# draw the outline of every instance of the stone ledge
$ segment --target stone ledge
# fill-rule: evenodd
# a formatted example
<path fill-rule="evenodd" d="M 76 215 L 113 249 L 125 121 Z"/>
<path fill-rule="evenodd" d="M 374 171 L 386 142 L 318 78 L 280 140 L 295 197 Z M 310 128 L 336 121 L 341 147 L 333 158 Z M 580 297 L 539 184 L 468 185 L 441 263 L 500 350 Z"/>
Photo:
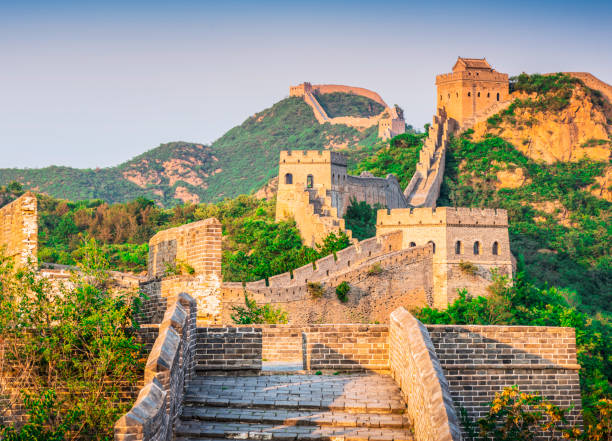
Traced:
<path fill-rule="evenodd" d="M 526 369 L 539 370 L 580 370 L 581 366 L 577 364 L 558 365 L 554 364 L 484 364 L 442 364 L 441 367 L 446 370 L 455 369 L 460 369 L 485 370 L 489 369 L 502 370 Z"/>

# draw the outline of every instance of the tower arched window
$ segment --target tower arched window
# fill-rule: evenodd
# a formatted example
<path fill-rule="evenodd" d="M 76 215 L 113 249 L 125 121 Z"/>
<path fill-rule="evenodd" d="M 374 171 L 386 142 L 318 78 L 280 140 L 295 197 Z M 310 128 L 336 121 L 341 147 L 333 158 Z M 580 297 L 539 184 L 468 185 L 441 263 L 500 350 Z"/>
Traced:
<path fill-rule="evenodd" d="M 487 98 L 490 98 L 490 92 L 487 93 Z"/>
<path fill-rule="evenodd" d="M 286 175 L 285 173 L 285 184 L 292 184 L 293 182 L 293 177 L 291 173 L 287 173 Z"/>
<path fill-rule="evenodd" d="M 435 242 L 431 241 L 428 241 L 427 243 L 432 245 L 433 251 L 434 255 L 435 254 L 436 248 Z"/>
<path fill-rule="evenodd" d="M 496 98 L 497 101 L 501 100 L 500 99 L 500 95 L 501 94 L 497 93 Z"/>
<path fill-rule="evenodd" d="M 410 242 L 409 247 L 416 247 L 416 243 L 414 242 Z"/>
<path fill-rule="evenodd" d="M 499 245 L 497 241 L 493 243 L 492 248 L 492 254 L 495 255 L 499 255 Z"/>
<path fill-rule="evenodd" d="M 468 91 L 467 96 L 470 97 L 471 96 L 471 92 Z"/>
<path fill-rule="evenodd" d="M 476 241 L 474 244 L 473 249 L 474 255 L 479 255 L 480 253 L 480 242 Z"/>
<path fill-rule="evenodd" d="M 478 92 L 477 95 L 477 97 L 480 97 L 480 92 Z"/>
<path fill-rule="evenodd" d="M 458 254 L 456 255 L 462 254 L 462 245 L 461 241 L 456 241 L 455 246 L 455 254 Z"/>
<path fill-rule="evenodd" d="M 306 185 L 307 183 L 307 188 L 313 188 L 314 183 L 313 176 L 309 174 L 308 176 L 307 174 L 307 180 Z"/>

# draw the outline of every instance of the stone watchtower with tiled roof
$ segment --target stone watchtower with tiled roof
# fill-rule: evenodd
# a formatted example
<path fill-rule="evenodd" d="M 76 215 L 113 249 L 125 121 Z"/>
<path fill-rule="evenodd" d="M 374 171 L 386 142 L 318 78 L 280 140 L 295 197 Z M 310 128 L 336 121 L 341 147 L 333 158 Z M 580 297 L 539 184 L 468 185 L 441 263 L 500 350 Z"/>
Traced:
<path fill-rule="evenodd" d="M 459 57 L 452 69 L 452 73 L 443 74 L 436 76 L 437 94 L 437 108 L 445 110 L 447 116 L 455 120 L 462 126 L 464 122 L 472 117 L 477 113 L 482 111 L 508 99 L 509 91 L 509 81 L 508 74 L 500 73 L 493 69 L 486 59 L 465 58 Z"/>

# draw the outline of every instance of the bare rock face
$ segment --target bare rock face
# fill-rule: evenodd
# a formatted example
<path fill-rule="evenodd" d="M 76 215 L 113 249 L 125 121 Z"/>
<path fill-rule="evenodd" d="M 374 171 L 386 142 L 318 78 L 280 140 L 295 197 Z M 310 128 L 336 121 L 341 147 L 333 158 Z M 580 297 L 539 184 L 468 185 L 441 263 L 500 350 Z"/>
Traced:
<path fill-rule="evenodd" d="M 269 200 L 276 196 L 276 194 L 278 187 L 278 177 L 274 177 L 266 185 L 253 194 L 258 199 L 265 199 Z"/>
<path fill-rule="evenodd" d="M 590 186 L 589 190 L 592 195 L 602 198 L 612 203 L 612 167 L 607 167 L 605 175 L 599 177 L 595 177 L 596 185 Z"/>
<path fill-rule="evenodd" d="M 526 178 L 524 169 L 519 167 L 520 168 L 499 170 L 497 173 L 497 184 L 496 182 L 497 189 L 506 188 L 513 189 L 518 188 L 530 182 L 530 179 Z"/>
<path fill-rule="evenodd" d="M 473 139 L 480 142 L 486 134 L 492 134 L 503 138 L 528 157 L 548 163 L 559 161 L 577 161 L 584 157 L 598 161 L 608 161 L 610 157 L 612 133 L 612 127 L 608 108 L 610 104 L 606 102 L 604 107 L 594 105 L 586 90 L 577 85 L 568 106 L 560 111 L 536 111 L 531 108 L 516 108 L 514 112 L 515 123 L 505 118 L 498 128 L 490 128 L 486 120 L 475 125 Z M 527 94 L 513 94 L 512 98 L 529 99 Z"/>

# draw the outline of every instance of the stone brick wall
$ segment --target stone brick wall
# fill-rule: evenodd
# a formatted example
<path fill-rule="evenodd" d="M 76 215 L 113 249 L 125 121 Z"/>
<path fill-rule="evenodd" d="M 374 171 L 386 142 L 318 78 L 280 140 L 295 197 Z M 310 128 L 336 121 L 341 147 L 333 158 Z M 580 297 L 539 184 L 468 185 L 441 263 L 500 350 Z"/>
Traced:
<path fill-rule="evenodd" d="M 377 234 L 385 234 L 391 231 L 402 231 L 403 235 L 402 247 L 421 246 L 430 243 L 436 248 L 433 257 L 434 287 L 433 299 L 435 307 L 444 308 L 457 297 L 457 289 L 468 289 L 472 295 L 488 295 L 487 288 L 491 282 L 491 270 L 498 269 L 500 273 L 512 276 L 512 259 L 508 231 L 507 210 L 440 207 L 423 208 L 380 210 L 377 215 Z M 476 270 L 475 274 L 471 274 L 461 269 L 461 262 L 472 263 Z M 478 253 L 475 252 L 475 243 L 478 243 Z M 497 254 L 494 253 L 494 244 L 497 244 Z"/>
<path fill-rule="evenodd" d="M 258 327 L 198 327 L 197 332 L 196 357 L 196 370 L 203 371 L 261 370 L 262 362 L 262 328 Z"/>
<path fill-rule="evenodd" d="M 184 388 L 185 383 L 189 381 L 194 372 L 195 362 L 196 313 L 197 304 L 193 298 L 183 293 L 173 299 L 165 313 L 159 332 L 147 361 L 144 377 L 144 386 L 140 391 L 137 399 L 131 410 L 116 422 L 114 429 L 116 441 L 159 441 L 172 439 L 173 422 L 182 412 Z"/>
<path fill-rule="evenodd" d="M 342 371 L 355 370 L 360 371 L 364 370 L 385 371 L 389 370 L 388 359 L 388 327 L 384 325 L 357 325 L 353 324 L 341 325 L 330 325 L 305 326 L 303 330 L 304 336 L 304 367 L 309 370 L 338 370 Z"/>
<path fill-rule="evenodd" d="M 579 375 L 579 367 L 576 358 L 575 332 L 573 328 L 513 326 L 470 326 L 426 325 L 445 375 L 449 382 L 451 394 L 456 405 L 464 407 L 471 418 L 476 419 L 483 417 L 488 409 L 487 403 L 494 399 L 494 394 L 507 386 L 518 385 L 523 392 L 539 392 L 556 404 L 564 408 L 574 407 L 568 414 L 568 421 L 573 424 L 581 424 L 581 405 Z"/>
<path fill-rule="evenodd" d="M 337 262 L 331 255 L 316 262 L 317 270 L 310 265 L 302 271 L 295 270 L 293 279 L 287 274 L 273 277 L 269 281 L 270 286 L 265 286 L 265 281 L 248 283 L 244 286 L 239 283 L 223 283 L 222 323 L 231 323 L 232 306 L 244 306 L 244 289 L 259 304 L 270 303 L 288 312 L 290 323 L 299 324 L 307 324 L 302 320 L 306 315 L 305 310 L 315 310 L 319 307 L 316 300 L 313 301 L 306 282 L 316 282 L 321 284 L 325 290 L 332 290 L 331 296 L 335 298 L 334 288 L 344 281 L 350 284 L 354 296 L 360 297 L 359 304 L 368 303 L 367 309 L 371 314 L 367 321 L 387 322 L 390 311 L 400 305 L 414 307 L 431 305 L 433 301 L 432 247 L 415 247 L 415 248 L 389 252 L 384 254 L 367 259 L 354 261 L 355 252 L 350 250 L 346 253 L 339 252 Z M 365 247 L 359 255 L 368 255 L 369 251 Z M 333 322 L 347 322 L 338 318 Z"/>
<path fill-rule="evenodd" d="M 400 387 L 407 406 L 406 413 L 412 424 L 416 441 L 461 441 L 461 433 L 457 415 L 454 408 L 448 383 L 439 362 L 432 342 L 425 326 L 403 308 L 399 308 L 391 314 L 389 346 L 389 359 L 391 374 Z"/>
<path fill-rule="evenodd" d="M 302 348 L 303 338 L 302 334 L 303 330 L 302 326 L 298 325 L 289 325 L 280 324 L 276 325 L 268 325 L 262 326 L 262 360 L 269 361 L 288 362 L 292 362 L 303 359 L 303 353 Z"/>
<path fill-rule="evenodd" d="M 152 237 L 149 242 L 149 251 L 148 272 L 149 278 L 166 276 L 167 265 L 173 266 L 180 262 L 190 265 L 195 271 L 195 275 L 206 275 L 213 274 L 220 275 L 221 269 L 221 226 L 218 220 L 214 218 L 204 220 L 161 231 Z"/>
<path fill-rule="evenodd" d="M 5 248 L 4 252 L 7 256 L 15 258 L 17 264 L 26 264 L 28 260 L 37 266 L 38 234 L 37 211 L 37 201 L 35 195 L 29 192 L 23 195 L 11 203 L 6 205 L 0 209 L 0 246 Z"/>
<path fill-rule="evenodd" d="M 155 321 L 164 309 L 164 299 L 172 299 L 182 292 L 187 292 L 194 297 L 198 305 L 198 324 L 220 324 L 221 310 L 221 244 L 222 236 L 220 223 L 217 219 L 211 218 L 205 220 L 159 232 L 150 240 L 149 255 L 148 280 L 141 283 L 141 288 L 151 299 L 145 302 L 145 320 Z M 168 268 L 183 263 L 188 265 L 194 270 L 192 274 L 166 275 Z"/>

